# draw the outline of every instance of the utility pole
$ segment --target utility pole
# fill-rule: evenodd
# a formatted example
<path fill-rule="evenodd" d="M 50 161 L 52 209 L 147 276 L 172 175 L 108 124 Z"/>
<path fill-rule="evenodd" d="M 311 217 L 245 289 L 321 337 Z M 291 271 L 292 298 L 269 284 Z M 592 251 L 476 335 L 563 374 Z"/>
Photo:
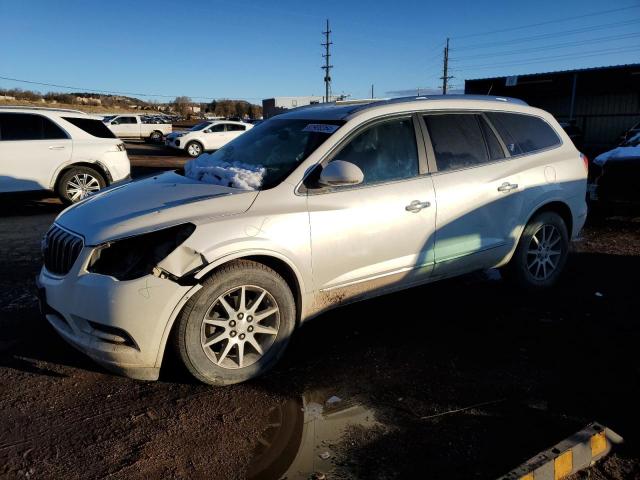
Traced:
<path fill-rule="evenodd" d="M 330 71 L 333 67 L 330 63 L 330 45 L 332 45 L 330 38 L 331 31 L 329 25 L 329 18 L 326 21 L 326 30 L 322 32 L 325 36 L 325 42 L 321 44 L 325 49 L 325 53 L 323 56 L 325 60 L 325 64 L 321 67 L 325 72 L 324 80 L 325 86 L 325 102 L 329 102 L 330 100 L 331 80 Z"/>
<path fill-rule="evenodd" d="M 372 84 L 371 87 L 371 97 L 372 99 L 376 98 L 374 96 L 374 84 Z"/>
<path fill-rule="evenodd" d="M 448 81 L 455 77 L 448 75 L 449 48 L 449 38 L 446 38 L 446 44 L 444 49 L 443 70 L 443 76 L 440 78 L 443 80 L 442 87 L 442 94 L 445 95 L 447 94 Z"/>

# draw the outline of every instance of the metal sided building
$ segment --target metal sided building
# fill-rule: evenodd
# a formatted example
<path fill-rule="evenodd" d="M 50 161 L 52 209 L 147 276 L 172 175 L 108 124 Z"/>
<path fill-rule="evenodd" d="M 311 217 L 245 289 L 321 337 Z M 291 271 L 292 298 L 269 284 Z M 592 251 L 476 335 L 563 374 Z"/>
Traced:
<path fill-rule="evenodd" d="M 266 119 L 291 109 L 312 104 L 317 104 L 324 101 L 324 97 L 320 96 L 297 96 L 293 97 L 276 97 L 262 100 L 263 112 L 264 119 Z"/>
<path fill-rule="evenodd" d="M 572 122 L 583 130 L 585 149 L 588 154 L 598 153 L 613 147 L 618 144 L 623 133 L 640 121 L 640 64 L 622 65 L 512 76 L 465 80 L 465 94 L 486 94 L 519 98 L 534 106 L 550 112 L 561 122 Z"/>

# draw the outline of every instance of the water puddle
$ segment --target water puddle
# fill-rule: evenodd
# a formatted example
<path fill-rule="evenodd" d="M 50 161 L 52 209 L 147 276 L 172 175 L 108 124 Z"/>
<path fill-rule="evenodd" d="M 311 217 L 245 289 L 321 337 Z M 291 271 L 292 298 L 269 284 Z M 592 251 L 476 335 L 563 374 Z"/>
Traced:
<path fill-rule="evenodd" d="M 334 395 L 329 395 L 319 392 L 313 392 L 280 404 L 269 412 L 268 426 L 259 438 L 247 476 L 253 480 L 281 479 L 294 480 L 322 479 L 330 477 L 340 459 L 339 446 L 349 427 L 356 426 L 370 428 L 379 425 L 372 411 L 362 405 Z"/>

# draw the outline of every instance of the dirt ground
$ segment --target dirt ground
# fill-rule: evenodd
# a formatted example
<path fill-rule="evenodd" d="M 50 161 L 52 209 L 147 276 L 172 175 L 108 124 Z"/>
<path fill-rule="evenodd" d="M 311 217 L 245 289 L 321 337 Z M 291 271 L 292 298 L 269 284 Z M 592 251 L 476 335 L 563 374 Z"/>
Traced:
<path fill-rule="evenodd" d="M 241 385 L 217 389 L 194 383 L 169 355 L 159 382 L 142 382 L 111 375 L 63 342 L 39 316 L 33 280 L 40 267 L 39 240 L 62 207 L 56 200 L 3 200 L 0 215 L 0 478 L 215 478 L 307 478 L 313 473 L 332 468 L 328 478 L 378 478 L 489 479 L 498 477 L 593 421 L 600 421 L 624 437 L 626 444 L 578 478 L 611 479 L 640 478 L 640 417 L 637 410 L 640 391 L 639 324 L 640 218 L 624 217 L 589 224 L 573 250 L 562 282 L 549 293 L 533 297 L 514 290 L 496 276 L 484 273 L 417 288 L 329 312 L 297 331 L 282 362 L 264 378 Z M 345 427 L 337 440 L 308 437 L 311 405 L 329 405 L 331 396 L 340 399 L 332 411 L 372 416 L 375 424 L 359 422 Z M 142 146 L 131 155 L 135 176 L 183 163 L 187 157 L 171 158 L 159 148 Z M 285 473 L 308 446 L 302 439 L 311 438 L 311 448 L 329 448 L 328 460 L 311 453 L 307 471 Z"/>

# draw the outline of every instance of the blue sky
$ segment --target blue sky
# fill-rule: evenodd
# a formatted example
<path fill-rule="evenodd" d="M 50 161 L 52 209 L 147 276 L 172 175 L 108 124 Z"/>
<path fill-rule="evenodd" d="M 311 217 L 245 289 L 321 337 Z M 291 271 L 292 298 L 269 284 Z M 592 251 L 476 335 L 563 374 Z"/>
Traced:
<path fill-rule="evenodd" d="M 479 1 L 433 2 L 398 0 L 391 2 L 328 0 L 315 2 L 305 1 L 227 0 L 189 1 L 141 0 L 65 1 L 0 0 L 0 76 L 92 89 L 144 93 L 160 101 L 171 100 L 157 95 L 221 98 L 245 98 L 255 102 L 271 96 L 323 94 L 321 45 L 325 17 L 330 17 L 333 34 L 333 92 L 351 94 L 354 98 L 369 97 L 372 82 L 377 97 L 414 93 L 416 88 L 437 88 L 441 83 L 442 47 L 447 36 L 451 37 L 451 68 L 453 88 L 464 88 L 464 79 L 626 63 L 640 62 L 640 0 L 595 0 Z M 0 87 L 61 91 L 65 90 L 0 80 Z"/>

